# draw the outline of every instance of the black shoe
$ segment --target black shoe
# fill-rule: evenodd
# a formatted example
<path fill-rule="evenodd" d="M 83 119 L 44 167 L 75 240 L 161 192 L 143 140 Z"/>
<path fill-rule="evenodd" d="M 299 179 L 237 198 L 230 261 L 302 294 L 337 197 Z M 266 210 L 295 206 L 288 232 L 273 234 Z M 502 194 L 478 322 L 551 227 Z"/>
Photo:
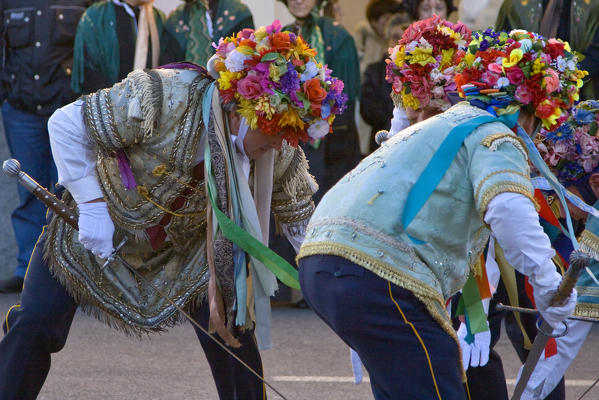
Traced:
<path fill-rule="evenodd" d="M 5 280 L 0 280 L 0 293 L 20 293 L 22 289 L 23 285 L 23 278 L 16 276 L 10 278 Z"/>

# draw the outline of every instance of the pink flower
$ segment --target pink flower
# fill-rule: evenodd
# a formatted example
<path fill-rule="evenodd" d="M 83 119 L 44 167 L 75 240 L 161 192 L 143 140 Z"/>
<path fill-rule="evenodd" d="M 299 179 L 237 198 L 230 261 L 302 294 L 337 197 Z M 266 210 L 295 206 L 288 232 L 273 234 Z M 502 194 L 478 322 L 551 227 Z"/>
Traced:
<path fill-rule="evenodd" d="M 524 105 L 528 105 L 529 104 L 533 101 L 534 97 L 533 93 L 529 91 L 527 87 L 523 85 L 519 85 L 521 86 L 518 86 L 515 93 L 515 97 L 517 101 Z"/>
<path fill-rule="evenodd" d="M 238 92 L 244 97 L 248 99 L 256 99 L 260 97 L 264 91 L 261 84 L 261 78 L 254 74 L 248 74 L 246 77 L 238 81 L 237 86 Z"/>
<path fill-rule="evenodd" d="M 524 80 L 524 75 L 522 71 L 519 67 L 513 67 L 509 69 L 508 69 L 506 73 L 508 79 L 509 79 L 510 83 L 514 85 L 518 85 L 521 84 Z"/>
<path fill-rule="evenodd" d="M 546 71 L 546 76 L 544 77 L 545 87 L 546 92 L 550 94 L 556 91 L 560 88 L 559 76 L 557 72 L 553 69 L 549 67 Z"/>
<path fill-rule="evenodd" d="M 249 28 L 244 28 L 240 33 L 239 31 L 238 37 L 242 39 L 250 39 L 251 36 L 254 32 L 254 30 Z"/>
<path fill-rule="evenodd" d="M 503 70 L 502 68 L 499 64 L 493 63 L 492 63 L 488 65 L 488 70 L 496 74 L 500 74 L 500 76 L 503 72 Z"/>
<path fill-rule="evenodd" d="M 494 87 L 499 79 L 500 75 L 488 71 L 484 73 L 483 74 L 481 78 L 485 83 L 492 87 Z"/>

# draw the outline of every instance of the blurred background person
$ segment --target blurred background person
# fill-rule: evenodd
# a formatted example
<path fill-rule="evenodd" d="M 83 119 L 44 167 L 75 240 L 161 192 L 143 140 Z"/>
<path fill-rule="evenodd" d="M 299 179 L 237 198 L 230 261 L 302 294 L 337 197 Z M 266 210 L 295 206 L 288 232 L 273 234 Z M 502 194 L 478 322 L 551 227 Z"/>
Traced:
<path fill-rule="evenodd" d="M 428 18 L 434 15 L 437 15 L 446 20 L 450 14 L 456 10 L 452 0 L 404 0 L 404 5 L 407 11 L 414 20 L 420 20 Z"/>
<path fill-rule="evenodd" d="M 246 28 L 254 28 L 254 23 L 252 15 L 248 7 L 239 0 L 187 0 L 169 14 L 166 24 L 168 43 L 165 47 L 162 59 L 166 62 L 181 61 L 188 61 L 204 66 L 215 51 L 210 44 L 217 43 L 220 38 L 229 36 Z"/>
<path fill-rule="evenodd" d="M 2 113 L 6 138 L 11 156 L 19 160 L 23 169 L 44 187 L 51 188 L 58 178 L 50 149 L 47 127 L 48 118 L 56 109 L 74 100 L 76 96 L 70 86 L 73 58 L 73 46 L 77 24 L 85 9 L 92 4 L 93 0 L 58 0 L 43 2 L 32 0 L 1 0 L 0 5 L 1 16 L 0 27 L 2 34 L 2 54 L 0 95 L 2 102 Z M 19 204 L 12 214 L 12 224 L 18 246 L 17 263 L 12 277 L 0 282 L 0 292 L 21 292 L 23 280 L 32 251 L 45 222 L 45 206 L 19 184 Z"/>
<path fill-rule="evenodd" d="M 337 21 L 341 21 L 341 20 L 345 14 L 342 6 L 339 0 L 329 0 L 326 4 L 323 9 L 323 16 L 331 18 Z"/>
<path fill-rule="evenodd" d="M 83 14 L 79 23 L 75 40 L 73 66 L 72 87 L 75 92 L 86 94 L 110 87 L 125 78 L 127 74 L 135 69 L 154 68 L 159 65 L 161 36 L 163 36 L 165 16 L 163 12 L 153 7 L 153 0 L 104 0 L 93 5 Z"/>
<path fill-rule="evenodd" d="M 360 114 L 366 123 L 373 127 L 370 129 L 368 155 L 378 147 L 375 141 L 375 134 L 381 130 L 389 130 L 391 125 L 391 119 L 393 115 L 394 104 L 391 98 L 392 86 L 385 78 L 387 66 L 386 60 L 388 56 L 387 52 L 384 52 L 378 61 L 372 63 L 367 66 L 362 78 L 361 98 L 360 107 Z M 387 39 L 387 47 L 391 48 L 395 46 L 400 39 L 404 31 L 411 22 L 410 16 L 405 12 L 401 12 L 391 16 L 385 28 L 385 36 Z"/>
<path fill-rule="evenodd" d="M 366 6 L 365 14 L 366 18 L 355 27 L 354 34 L 354 38 L 360 63 L 360 76 L 364 76 L 365 71 L 368 65 L 378 60 L 387 53 L 388 43 L 385 33 L 385 29 L 391 16 L 395 13 L 402 11 L 402 7 L 401 3 L 395 0 L 369 0 Z M 356 104 L 356 120 L 359 136 L 361 154 L 366 155 L 370 153 L 370 134 L 372 127 L 360 114 L 361 104 Z"/>
<path fill-rule="evenodd" d="M 525 29 L 533 32 L 537 32 L 546 37 L 556 37 L 568 42 L 572 48 L 586 56 L 579 64 L 580 69 L 590 72 L 580 92 L 580 99 L 599 99 L 599 1 L 548 0 L 537 0 L 523 1 L 505 0 L 500 9 L 495 26 L 497 30 Z"/>
<path fill-rule="evenodd" d="M 460 0 L 458 7 L 458 20 L 462 22 L 473 30 L 484 30 L 494 25 L 500 8 L 504 0 Z"/>
<path fill-rule="evenodd" d="M 333 125 L 333 133 L 324 140 L 304 145 L 306 156 L 310 163 L 310 167 L 320 187 L 314 198 L 315 202 L 319 201 L 323 194 L 347 172 L 355 166 L 360 157 L 357 130 L 354 118 L 355 103 L 360 95 L 360 76 L 357 52 L 353 38 L 341 24 L 327 17 L 320 16 L 320 12 L 325 4 L 325 0 L 281 0 L 286 6 L 295 19 L 293 23 L 283 29 L 302 35 L 309 45 L 317 50 L 316 60 L 335 71 L 337 77 L 343 81 L 345 85 L 343 93 L 348 96 L 347 109 L 342 115 L 337 116 Z"/>

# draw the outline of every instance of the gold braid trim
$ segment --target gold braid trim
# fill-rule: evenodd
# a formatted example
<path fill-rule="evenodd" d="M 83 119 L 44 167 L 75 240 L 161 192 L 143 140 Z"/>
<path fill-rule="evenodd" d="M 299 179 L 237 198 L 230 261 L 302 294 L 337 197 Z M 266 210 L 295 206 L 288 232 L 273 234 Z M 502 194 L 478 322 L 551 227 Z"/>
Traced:
<path fill-rule="evenodd" d="M 382 278 L 398 286 L 410 291 L 414 296 L 424 304 L 427 310 L 432 317 L 455 342 L 459 349 L 460 365 L 462 365 L 461 359 L 461 349 L 455 329 L 452 326 L 449 317 L 445 308 L 445 302 L 439 293 L 431 287 L 420 281 L 397 269 L 393 268 L 377 259 L 372 257 L 365 253 L 346 245 L 333 242 L 323 241 L 324 242 L 308 243 L 303 244 L 296 258 L 296 264 L 301 258 L 314 255 L 333 255 L 341 257 L 361 266 Z M 462 368 L 462 378 L 465 383 L 466 375 Z"/>
<path fill-rule="evenodd" d="M 595 260 L 599 260 L 599 237 L 591 232 L 585 229 L 580 236 L 579 241 L 580 246 L 580 250 L 594 258 Z"/>
<path fill-rule="evenodd" d="M 575 316 L 589 318 L 599 319 L 599 304 L 583 303 L 577 303 L 573 315 Z"/>
<path fill-rule="evenodd" d="M 477 186 L 474 197 L 476 199 L 478 199 L 480 192 L 484 185 L 488 180 L 497 175 L 502 174 L 513 174 L 518 175 L 524 178 L 528 181 L 530 181 L 530 177 L 527 175 L 519 171 L 515 170 L 507 169 L 502 170 L 494 171 L 482 179 Z"/>
<path fill-rule="evenodd" d="M 487 147 L 492 151 L 496 151 L 501 144 L 506 143 L 511 143 L 522 153 L 526 160 L 528 160 L 528 152 L 525 144 L 522 139 L 512 134 L 506 133 L 496 133 L 486 137 L 481 141 L 481 144 Z"/>
<path fill-rule="evenodd" d="M 531 200 L 535 207 L 537 211 L 540 209 L 540 205 L 537 202 L 530 191 L 530 188 L 523 184 L 517 183 L 510 181 L 506 181 L 502 182 L 499 182 L 493 185 L 483 192 L 481 196 L 480 206 L 479 210 L 483 216 L 486 211 L 489 203 L 493 198 L 501 193 L 507 192 L 518 193 L 523 195 Z"/>

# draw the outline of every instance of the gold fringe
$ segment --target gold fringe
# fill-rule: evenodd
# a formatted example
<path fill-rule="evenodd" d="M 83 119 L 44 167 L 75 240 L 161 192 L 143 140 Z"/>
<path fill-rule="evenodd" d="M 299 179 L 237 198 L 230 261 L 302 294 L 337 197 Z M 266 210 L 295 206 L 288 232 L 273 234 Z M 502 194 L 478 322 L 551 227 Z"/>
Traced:
<path fill-rule="evenodd" d="M 599 323 L 599 304 L 583 303 L 577 303 L 573 315 L 576 316 L 581 317 L 598 319 Z"/>
<path fill-rule="evenodd" d="M 597 260 L 599 260 L 599 237 L 590 231 L 585 229 L 580 236 L 579 241 L 581 248 L 581 250 Z"/>
<path fill-rule="evenodd" d="M 189 213 L 177 213 L 164 207 L 153 200 L 150 196 L 148 189 L 143 185 L 138 185 L 137 188 L 138 193 L 155 206 L 164 212 L 177 217 L 189 217 L 202 216 L 206 214 L 206 209 L 199 212 Z"/>
<path fill-rule="evenodd" d="M 492 134 L 484 138 L 481 142 L 481 144 L 487 147 L 492 151 L 496 151 L 499 146 L 504 143 L 510 143 L 514 145 L 524 156 L 527 161 L 529 157 L 528 152 L 525 144 L 522 139 L 510 133 L 495 133 L 497 134 Z"/>
<path fill-rule="evenodd" d="M 531 192 L 529 187 L 523 184 L 517 183 L 510 181 L 505 181 L 494 184 L 483 193 L 482 192 L 480 204 L 478 208 L 481 215 L 484 215 L 487 209 L 489 202 L 496 196 L 501 193 L 508 192 L 517 193 L 521 194 L 530 199 L 534 206 L 537 211 L 540 209 L 540 206 L 536 200 Z"/>

